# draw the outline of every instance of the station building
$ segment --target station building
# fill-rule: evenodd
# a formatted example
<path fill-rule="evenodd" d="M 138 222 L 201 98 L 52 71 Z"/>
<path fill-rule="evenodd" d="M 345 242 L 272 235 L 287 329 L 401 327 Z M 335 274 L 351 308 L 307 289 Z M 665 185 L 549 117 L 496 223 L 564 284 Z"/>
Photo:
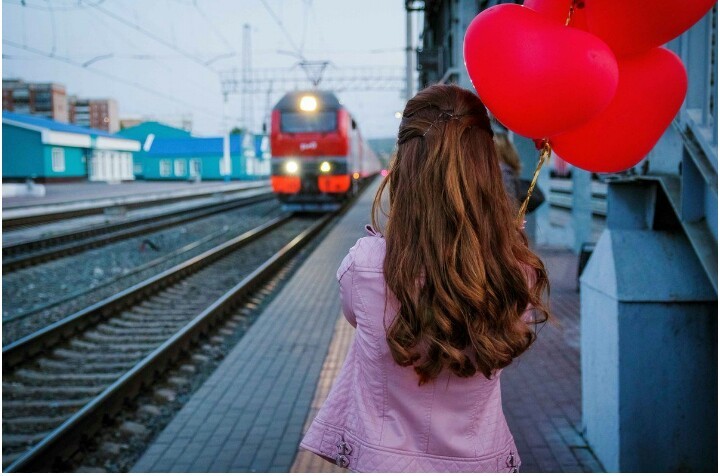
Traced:
<path fill-rule="evenodd" d="M 134 154 L 133 159 L 134 166 L 133 171 L 136 179 L 145 179 L 145 172 L 148 168 L 146 164 L 149 149 L 155 139 L 181 139 L 190 138 L 191 135 L 189 131 L 155 121 L 148 121 L 144 122 L 140 122 L 135 125 L 123 129 L 116 134 L 129 139 L 140 141 L 141 146 L 140 150 Z"/>
<path fill-rule="evenodd" d="M 2 116 L 3 129 L 2 162 L 3 181 L 13 182 L 33 179 L 39 182 L 78 181 L 83 180 L 117 182 L 134 179 L 133 170 L 133 153 L 141 149 L 138 141 L 116 136 L 103 131 L 55 121 L 47 118 L 3 111 Z"/>
<path fill-rule="evenodd" d="M 145 179 L 156 180 L 192 180 L 198 178 L 205 180 L 221 180 L 227 176 L 231 179 L 237 180 L 260 179 L 268 177 L 270 169 L 269 151 L 267 137 L 245 134 L 229 136 L 230 174 L 223 173 L 223 161 L 224 139 L 219 137 L 156 138 L 145 142 L 145 153 L 142 166 L 142 175 Z"/>
<path fill-rule="evenodd" d="M 120 131 L 118 135 L 140 141 L 142 145 L 141 150 L 134 155 L 134 173 L 136 178 L 150 180 L 222 180 L 226 178 L 234 180 L 247 180 L 268 178 L 270 170 L 270 158 L 269 141 L 266 135 L 249 133 L 229 135 L 230 174 L 225 174 L 222 166 L 224 149 L 224 137 L 195 137 L 187 130 L 154 121 L 147 121 Z"/>

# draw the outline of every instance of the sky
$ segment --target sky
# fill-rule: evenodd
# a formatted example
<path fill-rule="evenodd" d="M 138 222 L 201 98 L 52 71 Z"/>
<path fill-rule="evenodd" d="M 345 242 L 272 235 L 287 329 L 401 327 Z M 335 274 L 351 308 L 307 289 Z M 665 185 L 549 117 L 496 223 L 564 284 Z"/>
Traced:
<path fill-rule="evenodd" d="M 251 66 L 258 80 L 254 85 L 255 93 L 250 95 L 252 129 L 259 131 L 270 109 L 287 90 L 311 87 L 298 63 L 302 55 L 307 61 L 329 61 L 324 77 L 345 89 L 336 93 L 356 118 L 362 132 L 369 138 L 394 137 L 400 122 L 394 115 L 404 107 L 405 41 L 405 12 L 402 0 L 2 0 L 3 47 L 2 76 L 36 82 L 56 82 L 64 84 L 69 95 L 92 98 L 115 98 L 121 118 L 148 116 L 168 121 L 190 116 L 196 135 L 217 135 L 224 129 L 242 125 L 242 94 L 230 93 L 226 104 L 223 100 L 221 79 L 231 77 L 234 69 L 238 89 L 242 88 L 244 24 L 250 24 Z M 360 75 L 378 79 L 371 84 L 382 86 L 385 90 L 362 90 L 369 84 L 365 79 L 350 81 Z"/>

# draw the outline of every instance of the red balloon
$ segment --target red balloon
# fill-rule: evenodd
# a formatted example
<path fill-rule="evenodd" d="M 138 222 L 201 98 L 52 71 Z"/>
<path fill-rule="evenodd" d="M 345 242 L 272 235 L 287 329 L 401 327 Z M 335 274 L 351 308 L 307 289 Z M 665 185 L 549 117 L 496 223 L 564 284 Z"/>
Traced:
<path fill-rule="evenodd" d="M 531 9 L 551 20 L 561 24 L 565 25 L 573 0 L 525 0 L 523 6 Z M 571 17 L 571 20 L 568 26 L 578 28 L 587 31 L 587 23 L 584 6 L 584 2 L 581 4 L 576 4 Z"/>
<path fill-rule="evenodd" d="M 611 50 L 595 36 L 574 28 L 567 28 L 543 17 L 530 9 L 514 4 L 502 4 L 487 9 L 475 17 L 467 29 L 464 42 L 464 59 L 471 80 L 478 94 L 487 107 L 502 124 L 519 134 L 530 137 L 548 137 L 576 127 L 600 113 L 608 106 L 614 95 L 618 80 L 617 62 Z"/>
<path fill-rule="evenodd" d="M 643 159 L 656 143 L 670 124 L 681 106 L 687 90 L 687 76 L 681 60 L 672 52 L 663 48 L 655 48 L 642 55 L 637 55 L 619 61 L 620 79 L 616 95 L 608 108 L 589 122 L 574 130 L 551 137 L 550 144 L 557 155 L 573 165 L 592 172 L 608 173 L 621 171 L 633 166 Z"/>
<path fill-rule="evenodd" d="M 714 0 L 585 0 L 588 30 L 602 39 L 611 47 L 618 57 L 633 55 L 664 44 L 683 33 L 699 20 L 717 2 Z"/>

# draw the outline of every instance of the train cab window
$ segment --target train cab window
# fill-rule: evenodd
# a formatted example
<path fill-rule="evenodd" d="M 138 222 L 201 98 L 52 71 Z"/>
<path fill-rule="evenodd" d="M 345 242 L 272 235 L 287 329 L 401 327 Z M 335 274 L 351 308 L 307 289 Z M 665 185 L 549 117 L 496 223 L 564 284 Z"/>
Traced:
<path fill-rule="evenodd" d="M 281 128 L 282 132 L 289 133 L 328 132 L 337 130 L 337 115 L 336 111 L 320 111 L 313 113 L 281 112 Z"/>

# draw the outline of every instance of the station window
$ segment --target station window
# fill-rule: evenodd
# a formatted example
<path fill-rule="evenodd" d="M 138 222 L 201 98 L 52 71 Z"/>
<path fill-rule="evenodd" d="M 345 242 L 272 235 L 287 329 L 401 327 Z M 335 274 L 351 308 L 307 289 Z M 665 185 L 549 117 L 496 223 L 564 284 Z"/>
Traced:
<path fill-rule="evenodd" d="M 160 176 L 165 177 L 170 176 L 172 171 L 171 169 L 172 167 L 171 160 L 163 159 L 164 160 L 160 160 L 159 167 Z"/>
<path fill-rule="evenodd" d="M 176 159 L 174 162 L 174 175 L 177 176 L 184 176 L 186 173 L 186 164 L 185 160 L 181 159 Z"/>
<path fill-rule="evenodd" d="M 201 175 L 201 161 L 198 159 L 191 159 L 190 162 L 190 176 L 195 177 L 197 177 Z"/>
<path fill-rule="evenodd" d="M 65 162 L 64 149 L 60 148 L 52 148 L 51 155 L 51 166 L 53 172 L 65 172 Z"/>

